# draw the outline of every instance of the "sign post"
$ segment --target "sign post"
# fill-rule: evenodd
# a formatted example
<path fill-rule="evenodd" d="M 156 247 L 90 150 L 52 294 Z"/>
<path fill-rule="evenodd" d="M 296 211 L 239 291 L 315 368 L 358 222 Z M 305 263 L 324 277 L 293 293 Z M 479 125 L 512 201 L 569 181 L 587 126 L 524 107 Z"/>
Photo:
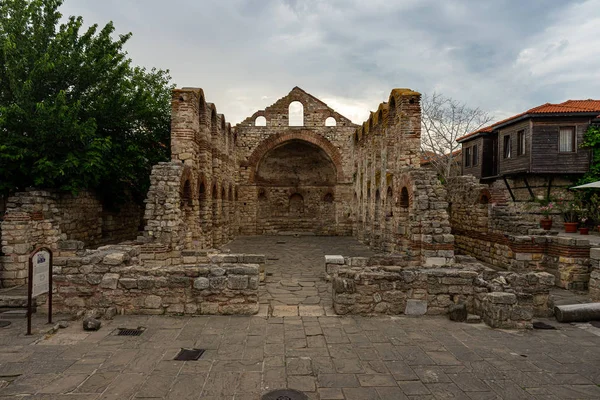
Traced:
<path fill-rule="evenodd" d="M 30 255 L 29 260 L 28 291 L 27 329 L 27 335 L 31 335 L 32 302 L 34 298 L 41 294 L 48 293 L 48 323 L 52 323 L 52 268 L 53 264 L 52 255 L 52 251 L 46 247 L 42 247 L 37 249 Z"/>

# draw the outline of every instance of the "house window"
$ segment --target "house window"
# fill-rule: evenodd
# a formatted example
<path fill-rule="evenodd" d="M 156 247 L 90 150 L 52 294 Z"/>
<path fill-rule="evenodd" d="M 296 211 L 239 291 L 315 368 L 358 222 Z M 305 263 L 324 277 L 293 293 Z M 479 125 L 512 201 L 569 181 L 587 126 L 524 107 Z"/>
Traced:
<path fill-rule="evenodd" d="M 520 130 L 517 134 L 518 138 L 518 143 L 517 141 L 518 146 L 517 151 L 517 155 L 521 155 L 525 154 L 525 132 L 524 130 Z"/>
<path fill-rule="evenodd" d="M 504 148 L 503 146 L 504 154 L 504 158 L 510 158 L 511 156 L 511 139 L 510 135 L 505 135 L 503 140 Z"/>
<path fill-rule="evenodd" d="M 477 166 L 478 164 L 478 155 L 479 157 L 478 149 L 478 145 L 474 145 L 472 148 L 472 164 L 473 166 Z"/>
<path fill-rule="evenodd" d="M 470 167 L 471 165 L 471 147 L 467 147 L 466 149 L 465 147 L 465 167 Z"/>
<path fill-rule="evenodd" d="M 574 152 L 576 148 L 576 144 L 575 127 L 561 127 L 559 137 L 559 152 Z"/>

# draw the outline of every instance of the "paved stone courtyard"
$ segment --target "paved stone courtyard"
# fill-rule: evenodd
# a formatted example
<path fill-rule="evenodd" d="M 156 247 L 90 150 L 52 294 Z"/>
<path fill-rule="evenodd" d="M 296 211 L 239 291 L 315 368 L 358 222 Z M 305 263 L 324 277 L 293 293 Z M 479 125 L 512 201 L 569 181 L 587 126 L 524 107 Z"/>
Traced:
<path fill-rule="evenodd" d="M 444 317 L 400 317 L 274 316 L 248 317 L 207 316 L 201 317 L 123 316 L 104 322 L 99 332 L 83 332 L 80 320 L 55 333 L 25 336 L 25 319 L 13 319 L 10 326 L 0 329 L 0 399 L 82 400 L 95 399 L 154 399 L 256 400 L 270 390 L 286 387 L 304 391 L 312 400 L 463 399 L 600 399 L 600 330 L 588 324 L 570 325 L 548 320 L 557 330 L 510 331 L 494 330 L 482 324 L 453 323 Z M 285 237 L 240 238 L 227 246 L 233 251 L 265 252 L 271 259 L 267 265 L 269 276 L 261 293 L 272 307 L 271 314 L 276 314 L 277 306 L 296 307 L 296 312 L 302 313 L 302 306 L 319 306 L 326 313 L 330 300 L 326 284 L 322 279 L 323 254 L 364 255 L 369 251 L 349 238 Z M 201 348 L 207 350 L 198 361 L 173 361 L 180 348 Z M 116 336 L 117 328 L 147 328 L 140 337 Z M 34 318 L 34 331 L 47 326 L 41 315 Z M 287 286 L 282 282 L 298 282 Z"/>
<path fill-rule="evenodd" d="M 325 275 L 324 256 L 328 254 L 333 255 L 358 256 L 370 256 L 374 254 L 368 247 L 361 244 L 352 237 L 291 236 L 275 236 L 243 237 L 237 238 L 224 247 L 235 253 L 252 253 L 265 254 L 267 259 L 265 283 L 260 286 L 259 296 L 261 304 L 261 315 L 282 316 L 312 316 L 333 315 L 331 294 L 328 283 L 324 279 Z"/>

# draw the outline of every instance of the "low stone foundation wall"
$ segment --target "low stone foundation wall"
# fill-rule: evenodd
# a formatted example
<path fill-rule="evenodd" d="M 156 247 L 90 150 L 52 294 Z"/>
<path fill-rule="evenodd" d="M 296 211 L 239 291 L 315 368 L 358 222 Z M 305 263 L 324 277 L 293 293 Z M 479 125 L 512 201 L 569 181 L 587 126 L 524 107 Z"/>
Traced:
<path fill-rule="evenodd" d="M 117 245 L 102 247 L 96 250 L 65 250 L 57 252 L 55 259 L 53 311 L 73 314 L 83 311 L 95 310 L 100 314 L 158 314 L 187 315 L 225 314 L 248 315 L 258 313 L 259 264 L 245 261 L 264 261 L 264 256 L 228 254 L 204 254 L 203 263 L 161 266 L 140 266 L 141 246 Z M 45 307 L 45 299 L 38 297 L 38 304 Z"/>
<path fill-rule="evenodd" d="M 555 282 L 554 276 L 545 272 L 529 272 L 525 273 L 499 272 L 487 268 L 471 259 L 459 256 L 460 263 L 437 267 L 400 265 L 373 265 L 378 258 L 326 256 L 326 271 L 332 276 L 333 288 L 333 307 L 337 314 L 425 314 L 432 315 L 447 314 L 451 305 L 461 303 L 466 305 L 468 312 L 481 316 L 489 326 L 503 328 L 530 328 L 533 316 L 548 316 L 552 314 L 550 296 L 549 292 Z"/>

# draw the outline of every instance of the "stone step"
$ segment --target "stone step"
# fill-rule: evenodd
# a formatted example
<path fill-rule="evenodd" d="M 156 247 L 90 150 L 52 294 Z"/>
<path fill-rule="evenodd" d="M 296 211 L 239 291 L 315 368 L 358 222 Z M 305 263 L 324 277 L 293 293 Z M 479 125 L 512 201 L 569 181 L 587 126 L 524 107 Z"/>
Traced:
<path fill-rule="evenodd" d="M 469 323 L 481 323 L 481 317 L 477 315 L 473 314 L 468 314 L 466 322 Z"/>
<path fill-rule="evenodd" d="M 18 295 L 0 294 L 0 310 L 4 308 L 27 308 L 28 299 L 26 295 Z M 32 302 L 35 308 L 36 302 L 34 298 Z"/>
<path fill-rule="evenodd" d="M 0 319 L 17 319 L 24 318 L 27 316 L 27 312 L 26 308 L 24 309 L 10 309 L 6 311 L 4 311 L 0 310 Z"/>

